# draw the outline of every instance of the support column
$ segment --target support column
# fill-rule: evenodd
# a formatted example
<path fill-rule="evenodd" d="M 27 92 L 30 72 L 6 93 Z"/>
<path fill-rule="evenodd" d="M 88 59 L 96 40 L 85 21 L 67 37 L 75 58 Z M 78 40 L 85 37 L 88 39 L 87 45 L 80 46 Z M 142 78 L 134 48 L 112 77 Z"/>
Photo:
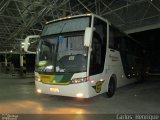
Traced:
<path fill-rule="evenodd" d="M 24 55 L 20 54 L 20 67 L 23 67 L 23 56 Z"/>
<path fill-rule="evenodd" d="M 7 67 L 7 55 L 5 53 L 5 67 Z"/>
<path fill-rule="evenodd" d="M 7 66 L 8 62 L 7 59 L 7 55 L 5 53 L 5 66 L 4 70 L 5 68 L 5 73 L 7 73 Z"/>
<path fill-rule="evenodd" d="M 24 55 L 20 54 L 20 65 L 21 73 L 20 73 L 22 77 L 26 77 L 26 58 L 24 54 L 22 54 Z"/>
<path fill-rule="evenodd" d="M 26 75 L 26 55 L 23 55 L 23 73 L 25 77 Z"/>
<path fill-rule="evenodd" d="M 23 71 L 24 70 L 23 65 L 23 56 L 24 55 L 20 54 L 20 75 L 21 77 L 25 77 L 25 75 Z"/>

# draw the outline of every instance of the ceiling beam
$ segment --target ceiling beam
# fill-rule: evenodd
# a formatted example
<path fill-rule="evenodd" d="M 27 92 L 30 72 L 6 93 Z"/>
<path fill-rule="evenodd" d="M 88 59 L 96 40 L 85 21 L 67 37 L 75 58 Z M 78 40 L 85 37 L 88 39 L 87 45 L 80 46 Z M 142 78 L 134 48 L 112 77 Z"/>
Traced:
<path fill-rule="evenodd" d="M 128 34 L 133 33 L 140 32 L 148 30 L 160 28 L 160 23 L 156 23 L 158 24 L 154 24 L 146 26 L 136 28 L 124 31 Z"/>

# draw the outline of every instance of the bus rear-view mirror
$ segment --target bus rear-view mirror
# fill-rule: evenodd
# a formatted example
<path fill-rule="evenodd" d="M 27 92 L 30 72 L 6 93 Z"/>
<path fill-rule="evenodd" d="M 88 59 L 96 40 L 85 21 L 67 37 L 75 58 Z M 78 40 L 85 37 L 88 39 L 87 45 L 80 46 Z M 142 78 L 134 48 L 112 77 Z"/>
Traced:
<path fill-rule="evenodd" d="M 31 54 L 36 54 L 36 52 L 39 40 L 40 36 L 38 35 L 29 35 L 31 36 L 27 36 L 24 41 L 24 51 Z"/>
<path fill-rule="evenodd" d="M 84 41 L 84 45 L 85 47 L 89 47 L 91 42 L 94 28 L 88 27 L 87 26 L 85 30 Z"/>

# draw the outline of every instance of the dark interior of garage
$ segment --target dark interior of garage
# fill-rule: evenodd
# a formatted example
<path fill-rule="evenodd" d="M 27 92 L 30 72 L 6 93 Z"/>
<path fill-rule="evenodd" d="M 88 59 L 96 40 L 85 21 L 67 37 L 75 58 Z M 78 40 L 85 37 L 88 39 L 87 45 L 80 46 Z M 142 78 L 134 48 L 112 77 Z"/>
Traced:
<path fill-rule="evenodd" d="M 160 42 L 159 39 L 160 41 L 160 35 L 159 37 L 160 31 L 160 29 L 152 29 L 154 30 L 149 30 L 141 32 L 130 34 L 133 38 L 139 41 L 140 41 L 140 43 L 144 46 L 146 51 L 145 54 L 146 67 L 148 67 L 148 72 L 157 74 L 160 73 L 160 55 L 159 57 L 160 50 L 159 46 Z"/>

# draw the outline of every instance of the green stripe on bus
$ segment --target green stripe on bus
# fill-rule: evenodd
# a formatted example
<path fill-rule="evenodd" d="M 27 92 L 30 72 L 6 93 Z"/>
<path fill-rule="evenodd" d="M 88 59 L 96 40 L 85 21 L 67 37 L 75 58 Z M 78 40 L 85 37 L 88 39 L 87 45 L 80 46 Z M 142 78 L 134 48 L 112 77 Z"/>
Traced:
<path fill-rule="evenodd" d="M 54 80 L 56 83 L 65 83 L 70 81 L 73 75 L 74 74 L 69 74 L 65 75 L 55 75 Z"/>

